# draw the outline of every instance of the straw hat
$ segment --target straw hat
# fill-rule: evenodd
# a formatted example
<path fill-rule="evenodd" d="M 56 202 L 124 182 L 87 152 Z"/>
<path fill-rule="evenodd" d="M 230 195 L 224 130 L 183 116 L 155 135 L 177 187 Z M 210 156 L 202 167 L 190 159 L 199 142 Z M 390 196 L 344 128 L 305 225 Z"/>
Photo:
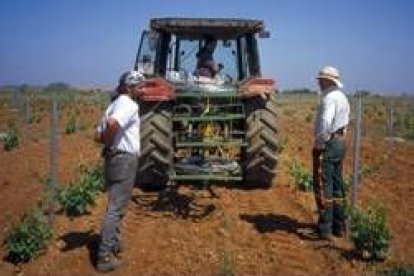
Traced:
<path fill-rule="evenodd" d="M 343 87 L 343 83 L 341 82 L 340 77 L 339 71 L 335 68 L 331 66 L 326 66 L 321 70 L 316 78 L 319 79 L 326 79 L 330 80 L 334 82 L 338 88 L 342 88 Z"/>

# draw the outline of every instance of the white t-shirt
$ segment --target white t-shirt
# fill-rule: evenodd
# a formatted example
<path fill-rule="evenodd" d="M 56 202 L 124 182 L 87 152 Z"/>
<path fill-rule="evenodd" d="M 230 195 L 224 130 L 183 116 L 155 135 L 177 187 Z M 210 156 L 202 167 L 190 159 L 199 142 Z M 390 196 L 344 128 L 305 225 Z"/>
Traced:
<path fill-rule="evenodd" d="M 118 98 L 109 105 L 104 114 L 98 127 L 98 132 L 103 133 L 106 127 L 106 123 L 109 118 L 115 119 L 118 123 L 120 127 L 114 138 L 113 147 L 118 150 L 138 155 L 140 154 L 140 128 L 139 109 L 138 104 L 134 101 L 127 95 L 121 94 Z"/>
<path fill-rule="evenodd" d="M 320 149 L 324 148 L 324 144 L 330 139 L 331 134 L 340 129 L 346 127 L 349 123 L 350 106 L 346 97 L 341 91 L 336 88 L 331 88 L 323 92 L 324 96 L 320 105 L 318 109 L 318 113 L 316 118 L 315 127 L 315 147 Z"/>

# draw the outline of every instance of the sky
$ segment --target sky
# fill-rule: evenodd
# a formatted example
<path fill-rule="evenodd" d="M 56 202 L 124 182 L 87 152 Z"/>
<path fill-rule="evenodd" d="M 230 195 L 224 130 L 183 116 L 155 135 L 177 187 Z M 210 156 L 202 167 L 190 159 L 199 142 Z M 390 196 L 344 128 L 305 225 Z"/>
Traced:
<path fill-rule="evenodd" d="M 322 66 L 331 65 L 339 69 L 345 86 L 344 90 L 350 93 L 363 89 L 386 94 L 414 94 L 414 1 L 406 0 L 280 0 L 276 1 L 216 0 L 203 1 L 177 0 L 152 0 L 148 1 L 124 0 L 0 0 L 0 85 L 18 85 L 22 84 L 45 85 L 54 82 L 64 82 L 77 87 L 100 87 L 111 88 L 116 86 L 119 75 L 132 67 L 138 47 L 141 32 L 148 27 L 149 20 L 154 17 L 214 17 L 262 19 L 271 34 L 270 39 L 260 39 L 262 75 L 276 79 L 279 90 L 302 88 L 317 89 L 315 77 Z"/>

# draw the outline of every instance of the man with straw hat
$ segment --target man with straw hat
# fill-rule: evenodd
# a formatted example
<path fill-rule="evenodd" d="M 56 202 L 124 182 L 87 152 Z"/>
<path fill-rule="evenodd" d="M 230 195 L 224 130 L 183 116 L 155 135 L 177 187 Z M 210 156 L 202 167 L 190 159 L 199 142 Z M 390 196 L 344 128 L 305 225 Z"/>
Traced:
<path fill-rule="evenodd" d="M 314 189 L 319 215 L 317 226 L 318 234 L 321 239 L 326 239 L 330 240 L 332 234 L 338 237 L 342 237 L 345 232 L 345 199 L 344 184 L 342 174 L 342 163 L 345 153 L 345 137 L 346 128 L 349 122 L 350 107 L 347 98 L 340 89 L 343 87 L 338 70 L 330 66 L 325 66 L 319 73 L 317 77 L 318 82 L 322 95 L 322 99 L 319 106 L 315 124 L 315 140 L 314 147 L 312 151 L 313 159 Z"/>

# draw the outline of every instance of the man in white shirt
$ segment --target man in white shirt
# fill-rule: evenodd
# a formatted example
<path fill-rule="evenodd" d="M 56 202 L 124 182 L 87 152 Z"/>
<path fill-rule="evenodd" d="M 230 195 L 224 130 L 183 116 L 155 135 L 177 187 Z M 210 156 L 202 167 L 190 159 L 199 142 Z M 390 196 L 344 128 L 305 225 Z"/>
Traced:
<path fill-rule="evenodd" d="M 120 79 L 118 89 L 118 95 L 113 102 L 109 105 L 104 114 L 97 129 L 95 136 L 95 140 L 100 143 L 104 144 L 103 154 L 105 159 L 105 182 L 108 195 L 108 203 L 101 230 L 101 239 L 98 252 L 98 256 L 97 269 L 102 272 L 110 271 L 115 269 L 123 263 L 120 259 L 116 258 L 122 252 L 122 245 L 120 239 L 120 229 L 121 221 L 124 215 L 131 197 L 136 173 L 138 158 L 140 151 L 140 129 L 139 108 L 137 103 L 132 99 L 140 93 L 138 86 L 143 78 L 142 74 L 136 71 L 130 71 L 123 74 Z"/>
<path fill-rule="evenodd" d="M 330 66 L 325 66 L 319 73 L 317 77 L 319 86 L 322 94 L 322 99 L 318 109 L 315 125 L 315 141 L 313 150 L 314 186 L 314 191 L 319 213 L 318 226 L 318 233 L 320 238 L 329 240 L 332 234 L 339 237 L 343 237 L 345 230 L 345 194 L 342 173 L 342 163 L 345 153 L 345 143 L 344 138 L 349 120 L 350 107 L 347 98 L 340 90 L 343 87 L 338 70 Z M 322 170 L 322 181 L 320 181 L 320 167 Z"/>

